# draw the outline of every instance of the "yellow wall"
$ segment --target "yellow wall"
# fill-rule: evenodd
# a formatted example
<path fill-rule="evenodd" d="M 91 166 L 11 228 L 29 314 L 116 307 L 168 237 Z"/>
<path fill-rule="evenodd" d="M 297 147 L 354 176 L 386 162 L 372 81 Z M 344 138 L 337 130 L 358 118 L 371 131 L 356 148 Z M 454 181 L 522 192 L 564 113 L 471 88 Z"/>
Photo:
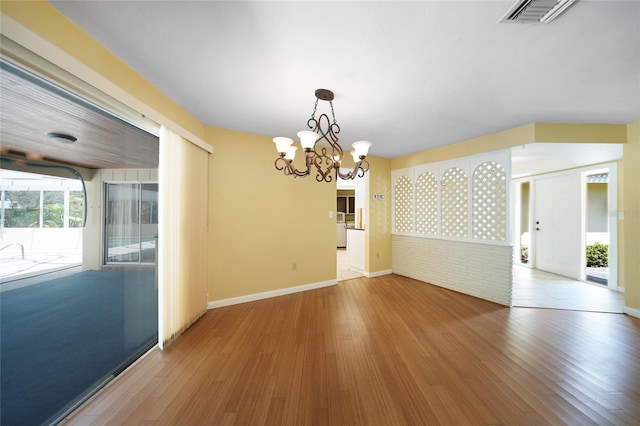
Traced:
<path fill-rule="evenodd" d="M 627 139 L 627 132 L 626 125 L 614 124 L 587 124 L 565 123 L 535 123 L 535 142 L 564 143 L 624 143 Z"/>
<path fill-rule="evenodd" d="M 215 145 L 215 155 L 210 156 L 210 185 L 212 191 L 209 203 L 210 260 L 209 300 L 213 301 L 295 286 L 318 283 L 336 279 L 336 246 L 335 217 L 330 218 L 328 213 L 336 208 L 336 183 L 317 183 L 314 176 L 296 180 L 275 169 L 274 162 L 277 156 L 273 142 L 268 137 L 209 127 L 206 138 Z M 297 271 L 292 270 L 295 262 Z"/>
<path fill-rule="evenodd" d="M 621 228 L 619 232 L 624 235 L 623 246 L 625 263 L 620 275 L 624 276 L 625 288 L 625 306 L 634 310 L 638 313 L 640 309 L 640 258 L 640 121 L 627 125 L 627 143 L 624 147 L 623 169 L 623 201 L 618 210 L 625 212 L 624 220 L 620 222 Z"/>
<path fill-rule="evenodd" d="M 395 170 L 425 164 L 456 158 L 487 152 L 509 148 L 534 142 L 535 138 L 535 123 L 483 136 L 436 148 L 401 157 L 391 160 L 391 170 Z"/>
<path fill-rule="evenodd" d="M 582 124 L 560 123 L 533 123 L 518 127 L 428 150 L 397 158 L 391 161 L 391 169 L 394 170 L 456 158 L 533 143 L 547 143 L 551 142 L 560 143 L 625 143 L 627 139 L 626 125 L 614 124 Z"/>
<path fill-rule="evenodd" d="M 366 196 L 365 207 L 366 223 L 370 225 L 365 228 L 365 270 L 372 274 L 392 269 L 391 260 L 391 160 L 378 157 L 367 157 L 370 164 L 368 192 Z M 373 200 L 372 194 L 384 194 L 384 199 Z"/>

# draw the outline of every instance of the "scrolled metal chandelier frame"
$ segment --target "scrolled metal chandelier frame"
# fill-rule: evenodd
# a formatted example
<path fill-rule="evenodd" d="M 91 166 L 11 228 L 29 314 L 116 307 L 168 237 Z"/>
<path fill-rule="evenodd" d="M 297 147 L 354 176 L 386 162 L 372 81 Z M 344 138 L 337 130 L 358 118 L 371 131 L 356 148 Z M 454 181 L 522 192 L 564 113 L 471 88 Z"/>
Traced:
<path fill-rule="evenodd" d="M 367 141 L 359 141 L 352 144 L 354 149 L 351 153 L 355 163 L 353 169 L 345 173 L 341 172 L 341 165 L 344 154 L 342 147 L 338 144 L 338 136 L 340 128 L 336 121 L 333 103 L 334 95 L 332 91 L 325 89 L 317 89 L 315 93 L 316 99 L 313 111 L 307 123 L 309 130 L 297 132 L 305 157 L 305 169 L 299 170 L 293 164 L 297 147 L 293 145 L 293 140 L 286 137 L 273 137 L 279 156 L 275 161 L 276 170 L 283 171 L 285 175 L 300 178 L 308 176 L 315 170 L 317 182 L 331 182 L 340 178 L 347 180 L 363 177 L 369 169 L 369 164 L 365 159 L 371 143 Z M 328 101 L 331 108 L 332 122 L 324 112 L 316 120 L 316 115 L 319 100 Z"/>

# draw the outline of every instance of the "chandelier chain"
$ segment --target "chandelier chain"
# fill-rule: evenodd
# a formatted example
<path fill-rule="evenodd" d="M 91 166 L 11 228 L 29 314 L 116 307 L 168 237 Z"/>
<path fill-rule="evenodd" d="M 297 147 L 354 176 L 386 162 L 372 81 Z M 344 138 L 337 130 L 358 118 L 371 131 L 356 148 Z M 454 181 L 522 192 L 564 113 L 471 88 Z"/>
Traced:
<path fill-rule="evenodd" d="M 331 109 L 332 116 L 333 120 L 333 124 L 336 125 L 337 125 L 337 123 L 334 110 L 332 101 L 329 101 L 329 102 Z M 316 103 L 317 105 L 317 101 L 316 99 Z"/>
<path fill-rule="evenodd" d="M 315 103 L 312 114 L 311 115 L 311 119 L 315 119 L 315 115 L 317 110 L 319 99 L 320 98 L 316 98 Z M 335 118 L 334 119 L 335 121 Z"/>

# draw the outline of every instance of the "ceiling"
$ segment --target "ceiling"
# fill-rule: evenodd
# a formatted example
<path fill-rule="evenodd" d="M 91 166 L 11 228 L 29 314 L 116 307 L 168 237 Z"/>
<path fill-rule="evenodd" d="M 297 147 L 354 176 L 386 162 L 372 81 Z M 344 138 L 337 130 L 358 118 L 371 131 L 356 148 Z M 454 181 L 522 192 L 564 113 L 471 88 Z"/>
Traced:
<path fill-rule="evenodd" d="M 50 160 L 66 164 L 94 169 L 117 168 L 157 168 L 159 152 L 158 140 L 156 136 L 130 124 L 98 106 L 56 84 L 49 82 L 3 58 L 0 62 L 0 90 L 2 102 L 0 102 L 0 137 L 2 152 L 21 155 L 26 154 L 28 159 L 37 161 Z M 60 133 L 75 137 L 77 141 L 71 144 L 61 143 L 49 138 L 47 133 Z"/>
<path fill-rule="evenodd" d="M 335 91 L 334 106 L 343 145 L 365 138 L 373 143 L 370 154 L 392 158 L 535 122 L 602 123 L 627 123 L 640 119 L 640 1 L 579 1 L 550 24 L 496 23 L 514 3 L 510 1 L 328 2 L 214 1 L 64 1 L 50 3 L 206 125 L 272 136 L 291 136 L 304 128 L 313 108 L 315 88 L 326 88 Z"/>
<path fill-rule="evenodd" d="M 586 144 L 564 143 L 535 143 L 515 147 L 511 149 L 511 177 L 515 178 L 541 174 L 593 165 L 616 161 L 623 157 L 623 151 L 622 144 L 610 143 L 592 143 Z"/>
<path fill-rule="evenodd" d="M 372 140 L 371 154 L 392 158 L 537 121 L 626 123 L 640 119 L 640 2 L 580 1 L 551 24 L 496 24 L 512 3 L 499 1 L 451 2 L 148 2 L 53 2 L 56 7 L 194 115 L 209 125 L 273 136 L 292 136 L 303 128 L 312 111 L 316 87 L 331 88 L 336 94 L 334 105 L 343 141 Z M 2 58 L 0 74 L 0 149 L 87 168 L 156 168 L 158 163 L 157 125 L 100 93 L 82 97 Z M 512 172 L 517 177 L 621 159 L 620 145 L 536 144 L 512 149 Z M 47 132 L 69 133 L 79 140 L 70 146 L 47 139 Z M 129 123 L 144 126 L 145 132 Z M 76 81 L 70 87 L 82 86 Z"/>

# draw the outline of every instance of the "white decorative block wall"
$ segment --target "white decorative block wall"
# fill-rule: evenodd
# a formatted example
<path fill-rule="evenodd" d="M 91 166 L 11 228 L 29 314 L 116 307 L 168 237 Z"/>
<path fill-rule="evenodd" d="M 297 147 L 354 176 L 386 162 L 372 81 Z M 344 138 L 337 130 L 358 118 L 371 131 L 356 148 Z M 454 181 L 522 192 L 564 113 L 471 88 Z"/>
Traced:
<path fill-rule="evenodd" d="M 511 307 L 512 257 L 512 247 L 508 245 L 477 244 L 468 242 L 397 235 L 392 235 L 392 258 L 393 272 L 405 276 Z"/>
<path fill-rule="evenodd" d="M 501 241 L 506 241 L 507 231 L 507 178 L 503 166 L 494 161 L 489 161 L 481 164 L 474 170 L 472 181 L 472 235 L 474 239 Z"/>
<path fill-rule="evenodd" d="M 512 268 L 512 252 L 509 213 L 510 151 L 502 150 L 411 167 L 392 171 L 393 193 L 392 268 L 395 273 L 508 306 L 511 304 Z"/>
<path fill-rule="evenodd" d="M 430 172 L 424 172 L 417 177 L 416 182 L 416 233 L 435 236 L 438 230 L 438 188 L 436 176 Z"/>
<path fill-rule="evenodd" d="M 413 232 L 413 186 L 411 180 L 408 176 L 402 176 L 394 183 L 394 228 L 395 232 L 408 233 Z"/>
<path fill-rule="evenodd" d="M 447 170 L 442 176 L 441 189 L 441 235 L 451 237 L 464 238 L 468 236 L 468 180 L 464 170 L 458 167 L 454 167 Z"/>

